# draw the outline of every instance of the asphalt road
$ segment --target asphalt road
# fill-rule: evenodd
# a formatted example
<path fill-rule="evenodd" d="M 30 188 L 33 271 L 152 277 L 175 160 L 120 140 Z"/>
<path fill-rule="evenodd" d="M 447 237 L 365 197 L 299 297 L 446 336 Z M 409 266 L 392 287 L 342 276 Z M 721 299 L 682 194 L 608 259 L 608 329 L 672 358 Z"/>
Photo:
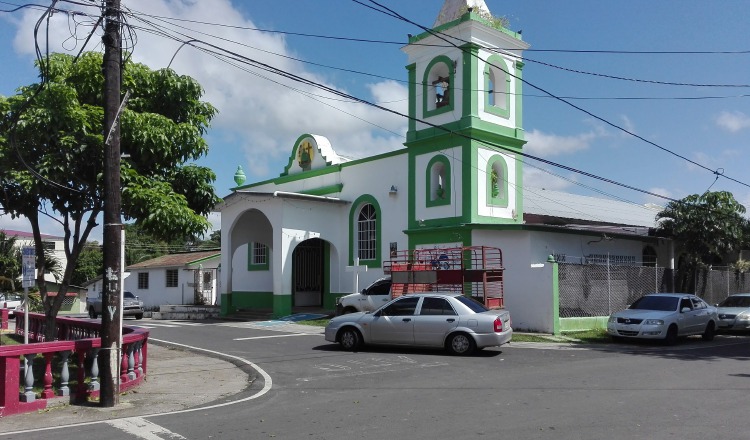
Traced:
<path fill-rule="evenodd" d="M 691 338 L 672 348 L 651 344 L 601 344 L 584 348 L 562 344 L 512 343 L 499 349 L 487 349 L 472 357 L 454 357 L 438 351 L 373 348 L 350 354 L 323 340 L 321 329 L 296 327 L 261 323 L 205 323 L 198 325 L 145 320 L 138 323 L 151 327 L 151 338 L 204 348 L 254 363 L 261 381 L 235 398 L 240 402 L 198 411 L 148 416 L 140 419 L 24 433 L 16 438 L 28 439 L 53 437 L 59 440 L 88 438 L 125 439 L 145 438 L 152 439 L 436 439 L 440 438 L 537 439 L 748 439 L 745 417 L 750 387 L 750 337 L 719 336 L 711 343 Z M 143 426 L 125 426 L 132 422 Z"/>

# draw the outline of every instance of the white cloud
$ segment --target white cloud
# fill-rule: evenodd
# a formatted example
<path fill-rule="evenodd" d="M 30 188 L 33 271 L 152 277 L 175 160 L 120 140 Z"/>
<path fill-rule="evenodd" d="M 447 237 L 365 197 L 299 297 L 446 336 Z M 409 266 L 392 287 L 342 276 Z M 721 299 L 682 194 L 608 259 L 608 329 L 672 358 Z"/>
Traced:
<path fill-rule="evenodd" d="M 530 154 L 538 156 L 546 157 L 569 154 L 588 149 L 594 140 L 606 136 L 602 131 L 592 131 L 572 136 L 562 136 L 544 133 L 539 130 L 535 129 L 526 134 L 527 143 L 524 147 L 524 151 Z"/>
<path fill-rule="evenodd" d="M 744 113 L 739 111 L 730 112 L 728 111 L 723 111 L 716 118 L 716 124 L 721 128 L 732 133 L 736 133 L 742 130 L 750 128 L 750 117 Z"/>
<path fill-rule="evenodd" d="M 275 176 L 280 170 L 271 167 L 289 155 L 295 140 L 303 133 L 319 134 L 330 138 L 337 153 L 344 155 L 373 154 L 394 150 L 402 146 L 408 120 L 376 108 L 346 100 L 333 94 L 236 61 L 226 63 L 200 50 L 208 45 L 197 43 L 192 47 L 148 31 L 151 26 L 130 16 L 127 21 L 136 27 L 137 43 L 133 51 L 133 59 L 155 69 L 166 67 L 174 56 L 171 67 L 179 73 L 195 77 L 205 89 L 204 99 L 214 105 L 219 111 L 212 124 L 211 134 L 218 142 L 212 144 L 206 165 L 235 161 L 245 169 L 249 182 Z M 245 17 L 227 0 L 204 2 L 173 0 L 133 0 L 127 5 L 132 11 L 156 24 L 160 31 L 175 35 L 182 33 L 181 39 L 197 38 L 246 57 L 341 92 L 347 93 L 294 58 L 300 57 L 287 45 L 283 36 L 240 29 L 257 27 L 250 18 Z M 401 113 L 407 113 L 407 89 L 396 81 L 384 81 L 367 86 L 371 95 L 361 98 L 378 102 Z M 50 50 L 76 52 L 81 47 L 72 47 L 67 17 L 55 14 L 50 27 L 50 41 L 59 43 Z M 18 29 L 15 45 L 17 51 L 32 55 L 34 48 L 29 36 L 40 12 L 31 10 L 24 17 Z M 155 18 L 145 17 L 140 13 L 202 22 L 221 23 L 222 27 L 180 21 L 179 28 Z M 89 29 L 82 26 L 78 28 L 79 40 Z M 95 8 L 89 8 L 92 15 L 99 13 Z M 365 149 L 361 142 L 368 142 Z"/>
<path fill-rule="evenodd" d="M 539 168 L 533 168 L 528 165 L 524 166 L 523 177 L 523 186 L 528 189 L 535 188 L 541 188 L 549 190 L 554 190 L 563 191 L 573 186 L 575 181 L 575 176 L 573 176 L 562 178 L 557 171 L 549 171 Z"/>

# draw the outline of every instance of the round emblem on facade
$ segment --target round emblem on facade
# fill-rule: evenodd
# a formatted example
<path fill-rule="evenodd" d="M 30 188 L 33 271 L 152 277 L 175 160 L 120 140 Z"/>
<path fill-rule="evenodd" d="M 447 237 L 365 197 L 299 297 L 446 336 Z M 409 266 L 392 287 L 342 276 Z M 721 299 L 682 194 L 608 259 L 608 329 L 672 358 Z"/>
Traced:
<path fill-rule="evenodd" d="M 299 146 L 297 151 L 297 155 L 298 165 L 304 170 L 309 170 L 313 159 L 314 152 L 314 148 L 310 141 L 306 140 L 301 142 Z"/>

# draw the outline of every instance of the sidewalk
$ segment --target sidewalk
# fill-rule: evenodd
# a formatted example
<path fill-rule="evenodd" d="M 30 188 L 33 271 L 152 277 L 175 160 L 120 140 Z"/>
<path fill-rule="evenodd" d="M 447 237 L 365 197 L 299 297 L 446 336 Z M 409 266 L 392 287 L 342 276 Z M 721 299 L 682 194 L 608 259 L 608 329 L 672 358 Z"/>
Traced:
<path fill-rule="evenodd" d="M 150 342 L 149 347 L 148 371 L 146 379 L 140 386 L 120 396 L 119 404 L 111 408 L 104 408 L 93 406 L 72 405 L 62 400 L 42 411 L 0 418 L 0 433 L 39 428 L 146 415 L 186 409 L 206 404 L 232 395 L 245 389 L 254 380 L 230 362 L 197 354 L 189 351 L 169 348 Z"/>

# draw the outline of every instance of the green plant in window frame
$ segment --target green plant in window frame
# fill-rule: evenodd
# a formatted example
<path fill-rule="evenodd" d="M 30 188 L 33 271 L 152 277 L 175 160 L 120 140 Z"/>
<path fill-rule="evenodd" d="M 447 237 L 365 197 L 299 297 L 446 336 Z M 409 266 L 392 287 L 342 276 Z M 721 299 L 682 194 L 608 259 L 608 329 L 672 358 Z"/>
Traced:
<path fill-rule="evenodd" d="M 491 172 L 491 177 L 490 175 L 491 183 L 491 194 L 492 198 L 496 198 L 498 197 L 500 192 L 498 182 L 499 178 L 496 170 L 493 169 Z"/>

